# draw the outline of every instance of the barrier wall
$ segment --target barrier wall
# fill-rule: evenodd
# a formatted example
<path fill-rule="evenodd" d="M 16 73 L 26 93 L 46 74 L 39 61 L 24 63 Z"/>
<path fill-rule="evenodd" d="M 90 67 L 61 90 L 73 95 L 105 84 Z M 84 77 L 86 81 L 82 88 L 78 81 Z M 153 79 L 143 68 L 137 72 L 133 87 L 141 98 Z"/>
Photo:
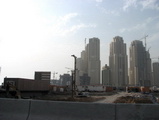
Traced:
<path fill-rule="evenodd" d="M 30 101 L 26 100 L 10 99 L 0 99 L 0 120 L 26 120 L 28 116 L 29 109 L 29 105 Z"/>
<path fill-rule="evenodd" d="M 61 102 L 57 102 L 39 101 L 32 101 L 31 105 L 30 116 L 29 115 L 29 120 L 106 120 L 106 119 L 110 120 L 114 120 L 115 112 L 115 104 L 100 104 L 94 103 L 96 104 L 90 103 L 79 103 Z M 39 116 L 40 115 L 42 116 Z"/>
<path fill-rule="evenodd" d="M 159 104 L 113 104 L 93 103 L 89 103 L 69 102 L 57 102 L 47 101 L 25 100 L 5 99 L 0 99 L 0 120 L 159 120 Z"/>
<path fill-rule="evenodd" d="M 116 104 L 116 117 L 117 119 L 115 120 L 159 120 L 159 105 L 157 104 Z"/>

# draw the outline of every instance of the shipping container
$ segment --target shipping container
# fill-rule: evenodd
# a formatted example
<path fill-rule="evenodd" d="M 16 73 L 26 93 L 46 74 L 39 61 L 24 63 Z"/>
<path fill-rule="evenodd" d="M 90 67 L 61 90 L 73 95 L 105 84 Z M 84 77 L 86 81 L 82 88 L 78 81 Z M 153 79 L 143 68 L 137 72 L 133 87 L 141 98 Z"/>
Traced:
<path fill-rule="evenodd" d="M 17 90 L 22 91 L 49 91 L 49 90 L 50 81 L 48 80 L 35 80 L 31 79 L 17 78 L 4 78 L 4 86 L 6 86 L 8 82 L 10 85 L 11 86 L 15 86 Z"/>
<path fill-rule="evenodd" d="M 147 87 L 144 86 L 140 87 L 142 93 L 150 93 L 150 87 Z"/>
<path fill-rule="evenodd" d="M 113 87 L 106 87 L 106 92 L 112 92 L 113 91 Z"/>
<path fill-rule="evenodd" d="M 134 86 L 128 86 L 130 87 L 126 87 L 126 91 L 129 92 L 141 92 L 141 91 L 140 87 Z"/>

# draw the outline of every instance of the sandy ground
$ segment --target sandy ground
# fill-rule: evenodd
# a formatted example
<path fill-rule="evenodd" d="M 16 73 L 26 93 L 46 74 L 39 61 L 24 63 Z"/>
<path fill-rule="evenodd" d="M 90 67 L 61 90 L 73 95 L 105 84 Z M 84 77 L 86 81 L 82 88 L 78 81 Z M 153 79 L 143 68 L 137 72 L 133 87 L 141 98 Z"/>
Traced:
<path fill-rule="evenodd" d="M 105 96 L 105 99 L 94 102 L 97 103 L 113 103 L 118 97 L 127 96 L 132 96 L 140 94 L 141 93 L 131 93 L 123 92 L 119 92 L 119 93 L 109 96 Z"/>

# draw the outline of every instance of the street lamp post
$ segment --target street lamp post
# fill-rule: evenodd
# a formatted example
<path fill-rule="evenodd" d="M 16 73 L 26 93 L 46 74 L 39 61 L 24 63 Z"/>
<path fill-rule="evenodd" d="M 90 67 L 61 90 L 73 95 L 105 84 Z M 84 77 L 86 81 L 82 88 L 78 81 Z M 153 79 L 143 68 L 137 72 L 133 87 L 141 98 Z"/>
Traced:
<path fill-rule="evenodd" d="M 75 94 L 76 86 L 76 61 L 77 57 L 75 55 L 71 55 L 73 58 L 74 56 L 74 74 L 73 78 L 74 78 L 72 82 L 73 82 L 73 87 L 72 92 L 73 90 L 73 95 Z M 75 96 L 71 96 L 73 97 Z"/>
<path fill-rule="evenodd" d="M 73 83 L 74 79 L 73 81 L 74 77 L 74 72 L 75 71 L 71 70 L 72 76 L 72 83 L 71 84 L 72 88 L 72 92 L 71 97 L 74 98 L 74 86 L 73 88 L 74 85 L 74 81 Z"/>

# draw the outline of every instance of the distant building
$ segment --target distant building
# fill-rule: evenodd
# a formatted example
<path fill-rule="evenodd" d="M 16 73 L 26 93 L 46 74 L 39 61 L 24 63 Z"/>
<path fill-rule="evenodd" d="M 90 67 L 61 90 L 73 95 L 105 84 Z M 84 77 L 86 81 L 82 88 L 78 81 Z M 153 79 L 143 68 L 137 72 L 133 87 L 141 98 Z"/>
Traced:
<path fill-rule="evenodd" d="M 60 84 L 60 80 L 51 79 L 50 81 L 50 85 L 55 85 L 59 86 Z"/>
<path fill-rule="evenodd" d="M 78 87 L 77 85 L 77 90 L 80 92 L 84 91 L 97 92 L 106 92 L 107 91 L 107 87 L 103 85 L 79 85 Z"/>
<path fill-rule="evenodd" d="M 90 81 L 90 85 L 99 85 L 100 83 L 100 72 L 101 68 L 100 55 L 100 40 L 97 38 L 90 38 L 89 41 L 89 43 L 87 47 L 88 47 L 87 52 L 88 52 L 87 56 L 88 54 L 88 77 L 89 75 L 91 79 Z"/>
<path fill-rule="evenodd" d="M 112 85 L 111 80 L 111 71 L 109 66 L 105 65 L 102 69 L 102 85 L 112 86 L 110 85 Z"/>
<path fill-rule="evenodd" d="M 123 38 L 119 36 L 117 36 L 113 38 L 113 40 L 110 45 L 110 49 L 109 64 L 111 71 L 111 78 L 112 86 L 119 88 L 121 87 L 125 87 L 128 83 L 128 65 L 126 49 L 126 44 L 124 42 Z"/>
<path fill-rule="evenodd" d="M 132 86 L 150 86 L 151 84 L 151 76 L 152 78 L 151 69 L 151 61 L 149 52 L 147 51 L 146 50 L 144 46 L 142 41 L 136 40 L 135 40 L 131 43 L 130 50 L 130 59 L 129 57 L 130 62 L 129 77 L 129 85 Z"/>
<path fill-rule="evenodd" d="M 51 72 L 41 72 L 37 71 L 39 72 L 35 72 L 34 79 L 37 80 L 50 80 L 51 76 Z"/>
<path fill-rule="evenodd" d="M 85 58 L 83 58 L 82 53 L 84 53 L 82 50 L 81 57 L 82 58 L 77 58 L 77 64 L 76 77 L 76 85 L 80 85 L 80 76 L 83 76 L 85 74 L 89 75 L 87 73 L 87 67 Z"/>
<path fill-rule="evenodd" d="M 90 85 L 90 76 L 89 78 L 88 74 L 83 74 L 83 76 L 80 76 L 80 85 Z"/>
<path fill-rule="evenodd" d="M 153 65 L 153 85 L 159 87 L 159 62 L 155 62 L 151 65 Z"/>
<path fill-rule="evenodd" d="M 64 75 L 60 75 L 60 79 L 59 79 L 61 84 L 59 84 L 63 86 L 67 86 L 71 85 L 72 81 L 72 76 L 69 75 L 71 74 L 62 74 Z"/>

